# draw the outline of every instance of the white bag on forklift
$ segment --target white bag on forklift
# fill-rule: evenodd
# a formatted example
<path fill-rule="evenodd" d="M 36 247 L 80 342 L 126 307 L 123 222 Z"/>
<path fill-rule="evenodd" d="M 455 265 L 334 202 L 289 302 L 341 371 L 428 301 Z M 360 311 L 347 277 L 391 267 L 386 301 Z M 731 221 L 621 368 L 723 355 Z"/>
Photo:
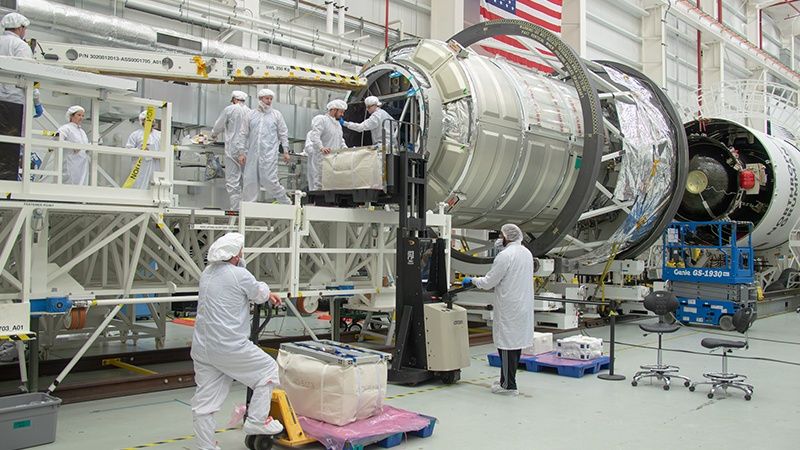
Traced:
<path fill-rule="evenodd" d="M 376 415 L 382 411 L 387 384 L 387 361 L 380 361 L 375 363 L 344 366 L 324 362 L 308 356 L 280 350 L 278 358 L 281 386 L 285 391 L 296 414 L 340 426 Z"/>
<path fill-rule="evenodd" d="M 321 178 L 322 190 L 384 189 L 384 183 L 383 154 L 378 147 L 370 146 L 352 148 L 336 149 L 330 154 L 324 155 L 322 163 L 322 174 Z"/>

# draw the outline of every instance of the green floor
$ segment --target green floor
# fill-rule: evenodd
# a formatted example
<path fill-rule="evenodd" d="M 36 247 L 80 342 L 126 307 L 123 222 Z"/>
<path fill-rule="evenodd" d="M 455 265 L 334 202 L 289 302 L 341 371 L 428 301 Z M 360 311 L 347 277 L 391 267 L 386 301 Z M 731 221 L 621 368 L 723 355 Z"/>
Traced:
<path fill-rule="evenodd" d="M 750 334 L 751 338 L 794 342 L 783 343 L 752 339 L 748 350 L 738 351 L 736 355 L 793 361 L 794 365 L 757 360 L 731 360 L 731 369 L 749 376 L 756 389 L 753 400 L 746 402 L 737 390 L 728 398 L 708 400 L 705 389 L 692 393 L 678 384 L 669 393 L 645 381 L 634 389 L 629 382 L 638 365 L 655 362 L 655 350 L 619 345 L 616 370 L 628 376 L 627 380 L 619 382 L 601 381 L 591 374 L 577 380 L 548 373 L 519 372 L 518 381 L 522 395 L 516 398 L 500 397 L 489 393 L 489 386 L 497 371 L 486 363 L 485 354 L 493 350 L 491 346 L 474 347 L 472 365 L 464 371 L 461 383 L 438 389 L 390 387 L 388 404 L 424 413 L 440 419 L 433 436 L 427 439 L 409 438 L 399 449 L 575 449 L 645 449 L 703 448 L 714 449 L 797 449 L 800 416 L 800 314 L 788 313 L 758 320 Z M 66 450 L 119 449 L 143 446 L 163 450 L 194 449 L 192 439 L 147 445 L 191 434 L 190 389 L 64 406 L 60 409 L 58 437 L 55 444 L 39 448 Z M 719 370 L 719 356 L 666 352 L 665 361 L 682 367 L 682 373 L 696 380 L 704 370 Z M 702 328 L 685 328 L 664 339 L 665 348 L 705 352 L 698 343 L 706 334 Z M 636 324 L 627 323 L 618 327 L 618 341 L 654 346 L 656 335 L 643 336 Z M 233 406 L 244 400 L 244 389 L 237 384 L 218 418 L 220 428 L 226 426 Z M 244 449 L 242 431 L 235 430 L 218 434 L 222 449 Z M 591 335 L 606 336 L 606 327 L 588 330 Z M 411 394 L 398 398 L 391 398 L 400 393 Z"/>

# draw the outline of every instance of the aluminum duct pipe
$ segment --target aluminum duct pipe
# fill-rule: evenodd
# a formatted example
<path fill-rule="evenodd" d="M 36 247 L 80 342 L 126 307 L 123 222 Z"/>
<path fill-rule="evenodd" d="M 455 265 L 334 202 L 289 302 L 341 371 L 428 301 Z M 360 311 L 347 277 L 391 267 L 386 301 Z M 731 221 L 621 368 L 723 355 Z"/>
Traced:
<path fill-rule="evenodd" d="M 588 264 L 638 255 L 657 239 L 673 217 L 681 198 L 672 194 L 685 183 L 688 155 L 686 138 L 680 118 L 664 93 L 642 74 L 620 63 L 584 61 L 555 35 L 528 22 L 501 20 L 474 25 L 455 36 L 447 43 L 428 39 L 401 42 L 373 59 L 361 73 L 369 80 L 366 89 L 352 93 L 350 101 L 359 101 L 370 94 L 381 97 L 389 110 L 406 123 L 399 132 L 400 145 L 429 153 L 428 206 L 446 201 L 455 227 L 478 229 L 499 229 L 503 223 L 514 222 L 531 235 L 529 246 L 536 255 L 565 256 Z M 553 54 L 550 73 L 527 70 L 501 59 L 484 56 L 467 47 L 495 35 L 519 36 L 534 40 Z"/>
<path fill-rule="evenodd" d="M 246 49 L 241 47 L 172 30 L 159 28 L 136 22 L 43 0 L 17 0 L 17 10 L 31 20 L 37 26 L 48 27 L 66 31 L 92 41 L 117 45 L 123 45 L 143 49 L 167 49 L 171 51 L 180 51 L 203 54 L 203 56 L 264 62 L 275 62 L 279 59 L 288 64 L 292 61 L 269 53 Z M 304 46 L 298 40 L 282 42 L 277 35 L 274 42 L 296 47 L 300 50 L 315 54 L 320 53 L 320 49 L 310 45 Z M 199 43 L 199 48 L 183 48 L 173 43 L 181 40 Z M 216 24 L 221 26 L 225 22 L 205 18 L 205 25 Z M 178 13 L 170 17 L 179 20 L 190 20 Z M 174 9 L 164 6 L 159 12 L 172 13 Z M 352 61 L 360 64 L 361 61 Z"/>

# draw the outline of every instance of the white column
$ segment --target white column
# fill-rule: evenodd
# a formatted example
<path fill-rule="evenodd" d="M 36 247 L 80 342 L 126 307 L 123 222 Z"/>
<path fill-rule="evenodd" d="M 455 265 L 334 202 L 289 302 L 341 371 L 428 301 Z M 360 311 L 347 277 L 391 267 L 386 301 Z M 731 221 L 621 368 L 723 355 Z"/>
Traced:
<path fill-rule="evenodd" d="M 436 0 L 431 2 L 431 39 L 446 40 L 464 29 L 464 0 Z"/>
<path fill-rule="evenodd" d="M 581 57 L 586 57 L 587 52 L 587 48 L 586 44 L 587 40 L 586 27 L 587 20 L 586 15 L 586 0 L 568 0 L 563 2 L 562 15 L 562 37 L 565 42 L 578 52 Z"/>
<path fill-rule="evenodd" d="M 649 15 L 642 17 L 642 57 L 643 73 L 655 82 L 664 90 L 667 84 L 666 59 L 665 24 L 662 20 L 665 11 L 665 7 L 655 7 L 647 10 Z"/>

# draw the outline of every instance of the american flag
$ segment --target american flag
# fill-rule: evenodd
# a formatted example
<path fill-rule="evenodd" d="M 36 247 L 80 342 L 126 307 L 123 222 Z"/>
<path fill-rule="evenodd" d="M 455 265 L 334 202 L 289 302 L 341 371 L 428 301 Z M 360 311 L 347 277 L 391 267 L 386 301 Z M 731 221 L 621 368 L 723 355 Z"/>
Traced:
<path fill-rule="evenodd" d="M 562 0 L 480 0 L 480 13 L 481 21 L 485 21 L 501 19 L 514 19 L 526 21 L 540 26 L 560 36 L 562 17 Z M 486 52 L 502 57 L 511 62 L 545 72 L 549 73 L 554 70 L 546 63 L 546 58 L 554 56 L 552 52 L 528 39 L 526 39 L 528 46 L 523 44 L 520 38 L 502 35 L 493 37 L 479 46 Z"/>

